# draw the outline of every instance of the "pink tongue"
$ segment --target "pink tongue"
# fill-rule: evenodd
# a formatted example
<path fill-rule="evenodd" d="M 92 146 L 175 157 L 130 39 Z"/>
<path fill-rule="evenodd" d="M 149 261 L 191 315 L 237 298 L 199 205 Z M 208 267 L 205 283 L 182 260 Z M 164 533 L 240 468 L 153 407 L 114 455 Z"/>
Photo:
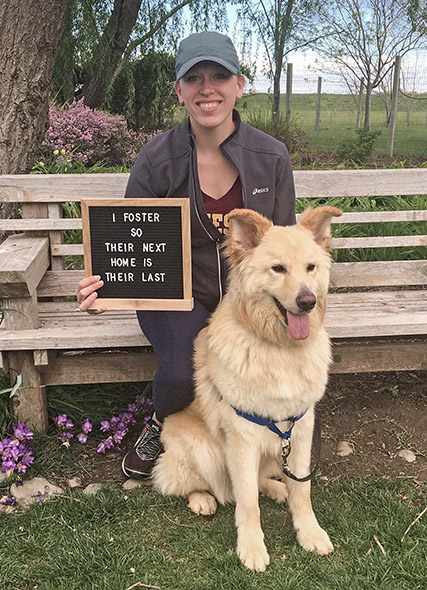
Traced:
<path fill-rule="evenodd" d="M 297 340 L 303 340 L 308 338 L 310 329 L 310 321 L 308 313 L 296 315 L 287 310 L 287 317 L 289 330 L 292 337 Z"/>

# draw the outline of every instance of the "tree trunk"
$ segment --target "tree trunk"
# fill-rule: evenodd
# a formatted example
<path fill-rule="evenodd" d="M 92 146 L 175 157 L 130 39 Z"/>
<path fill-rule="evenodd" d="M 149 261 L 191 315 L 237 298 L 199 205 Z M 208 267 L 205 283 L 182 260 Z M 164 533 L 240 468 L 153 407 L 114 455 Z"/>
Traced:
<path fill-rule="evenodd" d="M 62 36 L 55 58 L 52 79 L 52 93 L 57 103 L 62 104 L 69 103 L 73 101 L 75 97 L 75 91 L 76 81 L 74 60 L 75 46 L 73 30 L 73 20 L 75 15 L 77 0 L 69 0 L 68 6 L 65 17 Z"/>
<path fill-rule="evenodd" d="M 370 81 L 368 81 L 366 85 L 365 109 L 364 128 L 365 131 L 369 131 L 370 129 L 371 105 L 372 89 L 372 85 Z"/>
<path fill-rule="evenodd" d="M 274 74 L 273 85 L 273 94 L 272 117 L 279 117 L 280 99 L 280 90 L 281 72 L 281 68 L 279 69 L 276 67 Z"/>
<path fill-rule="evenodd" d="M 107 88 L 114 72 L 128 43 L 132 30 L 135 25 L 142 0 L 115 0 L 114 7 L 107 25 L 94 52 L 93 58 L 86 74 L 86 80 L 83 89 L 84 103 L 91 108 L 101 107 L 105 101 Z"/>
<path fill-rule="evenodd" d="M 45 0 L 42 10 L 40 4 L 31 0 L 10 0 L 0 3 L 0 21 L 1 25 L 0 46 L 0 104 L 2 110 L 0 120 L 0 174 L 24 173 L 30 171 L 45 133 L 48 119 L 48 102 L 54 59 L 61 35 L 64 16 L 67 8 L 68 0 Z"/>

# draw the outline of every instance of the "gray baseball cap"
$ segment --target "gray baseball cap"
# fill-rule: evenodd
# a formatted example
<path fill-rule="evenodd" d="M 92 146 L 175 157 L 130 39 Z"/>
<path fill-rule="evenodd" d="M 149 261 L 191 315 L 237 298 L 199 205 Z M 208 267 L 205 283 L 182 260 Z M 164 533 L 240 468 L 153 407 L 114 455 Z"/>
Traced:
<path fill-rule="evenodd" d="M 180 43 L 175 66 L 176 76 L 177 80 L 181 78 L 186 72 L 199 62 L 206 61 L 211 61 L 219 64 L 223 66 L 233 74 L 241 74 L 240 65 L 236 50 L 231 40 L 228 36 L 215 32 L 204 31 L 204 32 L 193 34 L 184 39 Z"/>

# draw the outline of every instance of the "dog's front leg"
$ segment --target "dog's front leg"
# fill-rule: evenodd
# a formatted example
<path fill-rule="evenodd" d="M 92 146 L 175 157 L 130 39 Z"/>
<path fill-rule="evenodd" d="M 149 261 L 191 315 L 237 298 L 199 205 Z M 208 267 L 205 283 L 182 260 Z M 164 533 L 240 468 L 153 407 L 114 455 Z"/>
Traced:
<path fill-rule="evenodd" d="M 264 542 L 264 536 L 261 528 L 260 519 L 258 478 L 260 457 L 258 451 L 239 436 L 231 437 L 227 442 L 227 460 L 230 477 L 232 482 L 233 492 L 236 504 L 235 517 L 237 532 L 237 552 L 241 561 L 247 568 L 260 572 L 264 571 L 269 563 L 269 557 Z"/>
<path fill-rule="evenodd" d="M 286 477 L 286 483 L 288 490 L 288 502 L 297 536 L 298 541 L 304 549 L 315 552 L 321 555 L 325 555 L 333 551 L 333 546 L 326 532 L 320 527 L 313 511 L 310 496 L 311 482 L 298 482 Z M 314 412 L 311 408 L 307 413 L 294 427 L 291 439 L 291 452 L 288 458 L 288 463 L 291 473 L 301 478 L 305 477 L 310 471 L 310 459 L 314 418 Z"/>

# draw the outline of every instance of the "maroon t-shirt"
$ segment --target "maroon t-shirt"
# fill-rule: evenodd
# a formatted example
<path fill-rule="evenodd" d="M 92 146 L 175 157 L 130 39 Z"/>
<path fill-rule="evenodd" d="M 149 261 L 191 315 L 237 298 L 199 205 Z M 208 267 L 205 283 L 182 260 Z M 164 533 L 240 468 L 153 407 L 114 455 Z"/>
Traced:
<path fill-rule="evenodd" d="M 233 185 L 225 195 L 218 199 L 215 199 L 209 196 L 202 191 L 203 200 L 206 212 L 208 216 L 220 233 L 225 234 L 229 232 L 228 215 L 233 209 L 243 207 L 242 189 L 240 179 L 238 176 Z"/>

